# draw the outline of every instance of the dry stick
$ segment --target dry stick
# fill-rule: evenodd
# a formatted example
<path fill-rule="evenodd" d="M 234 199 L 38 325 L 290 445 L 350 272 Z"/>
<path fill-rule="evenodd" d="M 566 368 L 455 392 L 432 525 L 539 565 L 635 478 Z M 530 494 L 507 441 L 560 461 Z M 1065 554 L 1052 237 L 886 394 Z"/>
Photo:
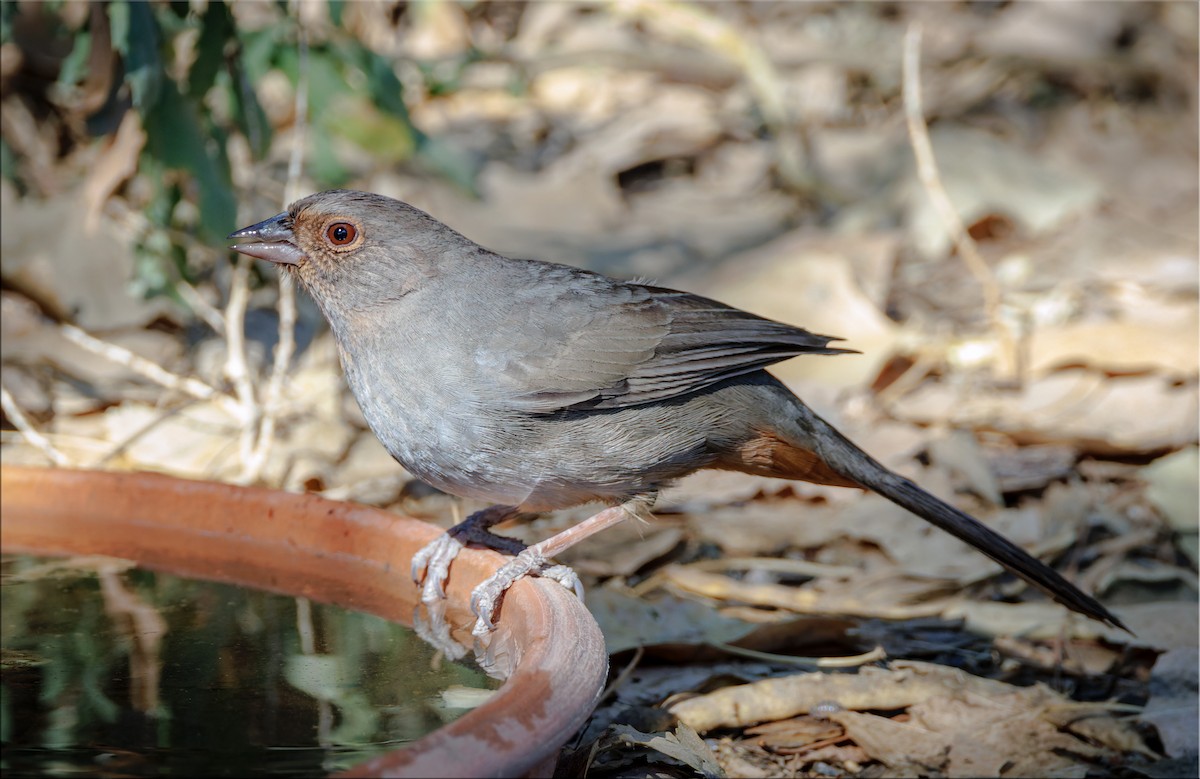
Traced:
<path fill-rule="evenodd" d="M 247 482 L 258 479 L 273 445 L 284 380 L 295 348 L 295 327 L 297 315 L 295 286 L 289 273 L 281 272 L 279 276 L 279 296 L 278 300 L 279 332 L 272 368 L 265 395 L 256 446 L 250 459 L 245 465 L 244 477 Z M 298 73 L 294 114 L 296 118 L 290 153 L 287 182 L 285 187 L 283 209 L 298 196 L 298 184 L 302 169 L 304 144 L 307 126 L 308 82 L 308 46 L 306 30 L 300 25 L 298 39 Z"/>
<path fill-rule="evenodd" d="M 207 323 L 212 330 L 218 334 L 224 332 L 226 326 L 224 316 L 217 308 L 207 301 L 191 283 L 183 279 L 179 279 L 175 284 L 175 289 L 193 310 L 197 314 Z"/>
<path fill-rule="evenodd" d="M 62 323 L 59 330 L 68 340 L 92 353 L 99 355 L 169 389 L 177 390 L 200 400 L 214 400 L 224 411 L 241 420 L 242 410 L 234 401 L 199 379 L 177 375 L 123 347 L 103 341 L 72 325 Z"/>
<path fill-rule="evenodd" d="M 212 254 L 216 253 L 210 245 L 202 244 L 186 231 L 152 225 L 144 215 L 113 200 L 106 206 L 115 221 L 124 227 L 128 234 L 136 236 L 140 240 L 152 231 L 162 231 L 173 241 L 190 249 L 199 248 Z M 222 333 L 225 328 L 224 318 L 220 311 L 202 296 L 193 285 L 182 278 L 175 282 L 175 288 L 196 313 L 217 333 Z"/>
<path fill-rule="evenodd" d="M 133 444 L 165 422 L 175 417 L 190 407 L 196 401 L 189 401 L 165 411 L 152 420 L 121 440 L 98 459 L 88 464 L 88 468 L 100 468 L 127 451 Z"/>
<path fill-rule="evenodd" d="M 645 651 L 644 646 L 637 646 L 631 659 L 622 670 L 605 689 L 601 694 L 597 700 L 597 705 L 604 702 L 624 684 L 636 669 L 644 655 Z"/>
<path fill-rule="evenodd" d="M 35 429 L 20 409 L 7 387 L 0 383 L 0 406 L 9 420 L 24 437 L 27 441 L 50 459 L 52 463 L 60 467 L 69 467 L 73 465 L 70 459 L 52 445 L 48 439 Z"/>
<path fill-rule="evenodd" d="M 228 301 L 225 313 L 225 336 L 227 344 L 226 375 L 233 385 L 236 394 L 242 428 L 239 444 L 239 454 L 243 464 L 249 462 L 253 452 L 255 423 L 261 413 L 248 374 L 244 329 L 245 314 L 249 298 L 249 258 L 239 254 L 235 260 Z"/>
<path fill-rule="evenodd" d="M 1000 357 L 1004 362 L 1002 376 L 1006 374 L 1020 382 L 1023 376 L 1014 340 L 1002 318 L 1000 290 L 944 188 L 934 156 L 924 116 L 920 78 L 920 56 L 921 24 L 912 22 L 905 33 L 903 56 L 903 98 L 906 121 L 919 179 L 964 263 L 980 285 L 989 325 L 1000 342 Z"/>
<path fill-rule="evenodd" d="M 855 667 L 885 660 L 888 656 L 882 646 L 878 646 L 866 653 L 850 656 L 810 657 L 802 657 L 764 652 L 736 646 L 725 642 L 709 641 L 707 645 L 727 653 L 747 658 L 771 663 L 819 668 L 840 668 Z"/>

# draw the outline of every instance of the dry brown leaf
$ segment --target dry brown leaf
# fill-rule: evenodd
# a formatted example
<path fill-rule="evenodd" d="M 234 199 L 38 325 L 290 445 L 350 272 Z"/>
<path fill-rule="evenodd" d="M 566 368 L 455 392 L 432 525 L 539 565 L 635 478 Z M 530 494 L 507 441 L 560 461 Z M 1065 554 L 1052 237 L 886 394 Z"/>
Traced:
<path fill-rule="evenodd" d="M 716 543 L 730 556 L 777 555 L 787 549 L 804 549 L 820 547 L 845 534 L 839 519 L 839 511 L 826 505 L 809 504 L 796 500 L 757 501 L 733 508 L 712 510 L 690 518 L 689 526 L 700 539 Z"/>
<path fill-rule="evenodd" d="M 844 727 L 847 734 L 871 757 L 900 773 L 944 772 L 950 776 L 995 776 L 1010 772 L 1014 775 L 1082 776 L 1084 772 L 1073 755 L 1103 758 L 1117 752 L 1149 753 L 1136 733 L 1112 717 L 1107 704 L 1079 704 L 1043 686 L 1022 688 L 930 663 L 899 660 L 886 669 L 863 667 L 853 674 L 803 674 L 762 680 L 679 701 L 668 707 L 672 713 L 701 732 L 718 727 L 742 727 L 762 720 L 780 720 L 818 709 L 838 708 L 825 716 Z M 1109 749 L 1094 746 L 1059 729 L 1064 725 L 1086 722 L 1087 737 L 1099 738 Z M 859 711 L 907 709 L 910 719 L 905 723 Z"/>
<path fill-rule="evenodd" d="M 1158 730 L 1168 756 L 1177 757 L 1196 754 L 1199 728 L 1198 695 L 1200 691 L 1200 652 L 1194 644 L 1175 648 L 1158 658 L 1154 668 L 1150 686 L 1151 696 L 1141 716 L 1142 720 L 1152 723 Z"/>
<path fill-rule="evenodd" d="M 995 576 L 1003 570 L 999 564 L 985 558 L 970 546 L 881 497 L 867 494 L 854 504 L 837 513 L 845 536 L 871 541 L 883 550 L 902 572 L 912 577 L 942 579 L 964 585 Z M 1076 525 L 1044 510 L 1023 507 L 975 514 L 982 522 L 1037 556 L 1055 554 L 1075 541 Z M 936 487 L 934 478 L 921 479 L 926 489 L 947 499 L 947 491 Z"/>
<path fill-rule="evenodd" d="M 90 170 L 80 189 L 80 194 L 84 210 L 84 227 L 89 233 L 99 227 L 99 219 L 105 202 L 120 185 L 136 173 L 140 153 L 146 141 L 146 134 L 141 125 L 141 114 L 136 111 L 128 111 L 122 120 L 113 139 Z"/>
<path fill-rule="evenodd" d="M 611 531 L 591 537 L 560 556 L 561 560 L 574 568 L 577 572 L 599 577 L 620 576 L 625 577 L 632 575 L 648 563 L 662 557 L 679 545 L 684 538 L 684 532 L 680 528 L 670 527 L 658 529 L 648 529 L 633 523 L 624 523 Z"/>
<path fill-rule="evenodd" d="M 1200 320 L 1197 310 L 1193 305 L 1185 321 L 1159 324 L 1141 321 L 1084 322 L 1053 328 L 1034 329 L 1029 341 L 1028 368 L 1032 376 L 1043 376 L 1063 367 L 1085 366 L 1106 372 L 1123 373 L 1156 372 L 1166 376 L 1195 376 L 1200 367 Z"/>
<path fill-rule="evenodd" d="M 946 192 L 965 224 L 971 224 L 989 216 L 1002 215 L 1012 220 L 1027 234 L 1034 235 L 1048 231 L 1095 206 L 1101 195 L 1100 188 L 1090 175 L 1075 169 L 1063 160 L 1051 160 L 989 133 L 940 122 L 930 133 L 939 172 Z M 913 171 L 905 184 L 906 196 L 901 200 L 908 208 L 906 223 L 909 239 L 922 256 L 931 259 L 943 259 L 952 243 L 943 222 Z"/>
<path fill-rule="evenodd" d="M 176 310 L 167 298 L 144 299 L 130 294 L 128 280 L 134 276 L 134 259 L 129 232 L 102 214 L 91 231 L 85 225 L 86 205 L 79 193 L 61 194 L 47 201 L 19 200 L 5 206 L 0 214 L 0 265 L 6 284 L 28 293 L 56 316 L 91 331 L 145 325 L 160 316 L 172 316 Z"/>
<path fill-rule="evenodd" d="M 805 673 L 763 680 L 749 684 L 723 688 L 712 693 L 680 701 L 668 707 L 671 712 L 700 732 L 720 727 L 743 727 L 761 722 L 779 720 L 810 712 L 815 708 L 833 703 L 846 710 L 888 710 L 904 708 L 933 697 L 969 690 L 981 695 L 997 695 L 1014 688 L 1004 683 L 973 676 L 957 670 L 933 664 L 914 661 L 896 661 L 887 669 L 866 666 L 853 673 Z"/>
<path fill-rule="evenodd" d="M 1004 432 L 1021 443 L 1062 443 L 1097 454 L 1127 455 L 1179 448 L 1196 442 L 1200 403 L 1193 383 L 1178 383 L 1158 375 L 1114 377 L 1088 370 L 1062 370 L 1051 374 L 1014 393 L 996 394 L 971 392 L 942 383 L 928 383 L 894 403 L 892 409 L 899 417 L 922 424 L 947 423 L 956 427 L 993 429 Z M 1138 409 L 1154 409 L 1154 413 L 1133 413 Z"/>
<path fill-rule="evenodd" d="M 753 632 L 755 625 L 720 615 L 708 606 L 673 596 L 651 600 L 639 598 L 613 587 L 602 587 L 589 590 L 586 599 L 589 609 L 600 624 L 604 634 L 607 648 L 610 654 L 634 647 L 668 644 L 691 644 L 728 643 Z"/>
<path fill-rule="evenodd" d="M 1061 62 L 1092 63 L 1102 58 L 1114 44 L 1123 25 L 1129 22 L 1131 10 L 1122 4 L 1095 5 L 1083 3 L 1050 3 L 1013 7 L 998 15 L 993 23 L 979 31 L 976 42 L 982 51 L 994 56 Z"/>
<path fill-rule="evenodd" d="M 785 609 L 801 614 L 876 617 L 888 619 L 907 619 L 939 615 L 953 602 L 945 599 L 929 601 L 933 594 L 945 589 L 944 583 L 914 580 L 888 572 L 858 575 L 845 580 L 820 579 L 798 587 L 772 584 L 754 584 L 700 571 L 694 568 L 672 565 L 663 570 L 667 583 L 689 593 L 718 600 Z"/>
<path fill-rule="evenodd" d="M 775 749 L 783 748 L 793 749 L 841 735 L 844 729 L 826 719 L 806 715 L 750 727 L 744 731 L 745 736 L 754 738 L 759 745 Z"/>
<path fill-rule="evenodd" d="M 951 745 L 950 740 L 943 735 L 906 723 L 900 723 L 888 718 L 872 714 L 849 711 L 830 713 L 829 718 L 843 726 L 847 736 L 859 745 L 869 758 L 882 762 L 892 771 L 902 774 L 914 773 L 918 775 L 941 774 L 946 773 Z"/>
<path fill-rule="evenodd" d="M 985 446 L 984 455 L 1001 491 L 1007 493 L 1031 490 L 1044 487 L 1051 482 L 1067 477 L 1073 471 L 1078 454 L 1073 447 L 1058 444 L 1023 446 Z"/>
<path fill-rule="evenodd" d="M 986 499 L 994 506 L 1002 505 L 1003 501 L 998 482 L 982 449 L 975 437 L 965 430 L 955 430 L 930 442 L 929 453 L 934 465 L 950 472 L 951 477 L 957 483 Z"/>
<path fill-rule="evenodd" d="M 788 480 L 763 477 L 732 471 L 707 470 L 692 474 L 667 487 L 661 494 L 658 506 L 679 506 L 692 511 L 699 511 L 710 507 L 738 503 L 760 496 L 773 496 L 784 490 L 791 489 L 795 483 Z"/>
<path fill-rule="evenodd" d="M 1146 495 L 1159 510 L 1172 527 L 1181 532 L 1195 534 L 1200 526 L 1200 457 L 1200 449 L 1192 446 L 1161 458 L 1141 470 L 1140 475 L 1147 483 Z"/>
<path fill-rule="evenodd" d="M 103 416 L 108 441 L 115 444 L 126 440 L 136 432 L 146 431 L 126 446 L 123 453 L 113 464 L 126 469 L 142 469 L 198 479 L 234 479 L 240 467 L 232 455 L 236 450 L 239 425 L 219 404 L 211 402 L 197 402 L 173 412 L 134 402 L 126 402 L 106 410 Z"/>

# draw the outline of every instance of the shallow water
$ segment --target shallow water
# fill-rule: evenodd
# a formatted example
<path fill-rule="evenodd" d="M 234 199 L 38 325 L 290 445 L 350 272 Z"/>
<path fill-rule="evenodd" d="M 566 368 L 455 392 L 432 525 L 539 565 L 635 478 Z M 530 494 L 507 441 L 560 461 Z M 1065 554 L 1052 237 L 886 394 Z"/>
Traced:
<path fill-rule="evenodd" d="M 6 556 L 0 560 L 0 736 L 4 744 L 0 765 L 5 776 L 303 776 L 322 775 L 415 740 L 466 711 L 446 705 L 442 692 L 460 686 L 485 690 L 499 686 L 475 668 L 448 662 L 435 663 L 434 652 L 408 629 L 369 615 L 291 597 L 155 573 L 107 557 L 44 558 Z M 476 696 L 464 691 L 454 701 Z"/>

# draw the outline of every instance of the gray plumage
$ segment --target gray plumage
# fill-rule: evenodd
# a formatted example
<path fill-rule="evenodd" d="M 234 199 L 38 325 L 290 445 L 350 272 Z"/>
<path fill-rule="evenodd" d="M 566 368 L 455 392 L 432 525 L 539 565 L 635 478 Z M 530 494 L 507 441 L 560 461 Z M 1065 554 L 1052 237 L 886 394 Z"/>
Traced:
<path fill-rule="evenodd" d="M 483 248 L 414 207 L 379 195 L 332 190 L 297 201 L 284 213 L 234 234 L 238 251 L 283 265 L 310 292 L 331 324 L 350 386 L 368 422 L 387 450 L 417 477 L 448 492 L 537 513 L 596 500 L 614 504 L 653 494 L 670 481 L 702 468 L 718 468 L 874 490 L 964 540 L 1077 611 L 1119 626 L 1114 616 L 1051 569 L 976 520 L 888 470 L 857 448 L 762 369 L 776 362 L 799 355 L 833 355 L 848 351 L 828 346 L 833 339 L 683 292 L 615 279 L 558 264 L 506 258 Z"/>

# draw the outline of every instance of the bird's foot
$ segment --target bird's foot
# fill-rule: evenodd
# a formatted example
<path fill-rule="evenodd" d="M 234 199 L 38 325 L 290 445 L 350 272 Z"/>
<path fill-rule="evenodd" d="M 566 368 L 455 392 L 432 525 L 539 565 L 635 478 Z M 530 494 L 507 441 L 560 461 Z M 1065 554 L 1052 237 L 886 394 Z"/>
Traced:
<path fill-rule="evenodd" d="M 444 586 L 449 574 L 449 566 L 465 545 L 452 531 L 443 534 L 417 552 L 412 559 L 411 568 L 412 580 L 422 586 L 422 602 L 428 603 L 434 600 L 441 600 L 445 598 Z"/>
<path fill-rule="evenodd" d="M 497 535 L 489 531 L 489 527 L 518 514 L 517 510 L 511 507 L 497 506 L 474 513 L 417 552 L 412 559 L 411 574 L 413 581 L 422 586 L 422 602 L 445 599 L 445 583 L 449 576 L 449 567 L 460 551 L 468 544 L 475 544 L 514 556 L 525 549 L 525 545 L 515 539 Z"/>
<path fill-rule="evenodd" d="M 528 575 L 535 575 L 553 580 L 575 593 L 582 600 L 584 593 L 583 586 L 577 575 L 570 567 L 559 564 L 551 565 L 535 546 L 523 550 L 490 577 L 482 582 L 473 590 L 471 598 L 471 609 L 478 619 L 471 634 L 481 640 L 486 641 L 494 629 L 494 616 L 505 591 L 521 578 Z"/>
<path fill-rule="evenodd" d="M 496 609 L 505 590 L 521 577 L 533 573 L 553 579 L 573 590 L 582 598 L 583 590 L 578 578 L 570 568 L 560 565 L 548 565 L 549 559 L 592 535 L 616 524 L 628 517 L 641 514 L 653 503 L 653 495 L 636 496 L 622 505 L 609 507 L 587 519 L 549 538 L 523 550 L 492 576 L 476 587 L 472 594 L 472 611 L 479 617 L 471 633 L 478 639 L 483 640 L 492 632 Z"/>
<path fill-rule="evenodd" d="M 431 603 L 423 601 L 415 610 L 412 627 L 419 637 L 451 660 L 457 660 L 466 654 L 468 648 L 458 642 L 451 636 L 449 622 L 446 617 L 446 603 L 443 599 Z"/>

